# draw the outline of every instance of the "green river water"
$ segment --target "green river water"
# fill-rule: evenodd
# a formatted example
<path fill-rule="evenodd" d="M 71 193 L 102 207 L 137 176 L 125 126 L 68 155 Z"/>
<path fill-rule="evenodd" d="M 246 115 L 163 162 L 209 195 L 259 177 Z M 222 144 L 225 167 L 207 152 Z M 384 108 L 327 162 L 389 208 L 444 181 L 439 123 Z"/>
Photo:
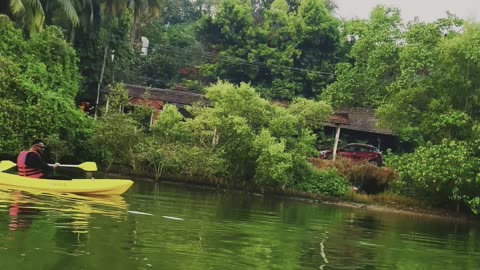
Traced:
<path fill-rule="evenodd" d="M 368 209 L 349 208 L 283 199 L 257 196 L 241 193 L 199 189 L 171 184 L 156 184 L 138 181 L 124 196 L 94 198 L 69 195 L 38 194 L 0 189 L 0 269 L 105 269 L 112 270 L 153 269 L 217 270 L 264 269 L 480 269 L 480 228 L 478 224 L 438 218 L 428 218 L 410 215 L 374 212 Z"/>

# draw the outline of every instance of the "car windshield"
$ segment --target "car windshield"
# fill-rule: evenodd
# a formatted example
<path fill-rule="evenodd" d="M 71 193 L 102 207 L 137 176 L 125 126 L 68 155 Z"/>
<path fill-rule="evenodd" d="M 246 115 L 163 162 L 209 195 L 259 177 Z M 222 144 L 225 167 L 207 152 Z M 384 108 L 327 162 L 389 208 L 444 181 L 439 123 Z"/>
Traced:
<path fill-rule="evenodd" d="M 347 145 L 340 149 L 340 150 L 348 152 L 370 152 L 368 153 L 375 152 L 379 152 L 376 148 L 367 146 L 359 145 Z"/>
<path fill-rule="evenodd" d="M 355 152 L 356 150 L 355 146 L 346 146 L 341 149 L 344 151 L 351 152 Z"/>

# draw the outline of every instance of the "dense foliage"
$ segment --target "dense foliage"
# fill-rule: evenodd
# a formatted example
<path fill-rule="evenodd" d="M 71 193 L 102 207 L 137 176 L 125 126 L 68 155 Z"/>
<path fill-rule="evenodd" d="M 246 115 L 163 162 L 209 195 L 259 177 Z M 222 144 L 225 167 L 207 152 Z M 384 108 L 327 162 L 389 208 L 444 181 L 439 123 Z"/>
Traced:
<path fill-rule="evenodd" d="M 478 123 L 480 106 L 477 100 L 480 82 L 480 78 L 476 72 L 480 67 L 478 52 L 480 30 L 477 25 L 466 24 L 452 15 L 432 23 L 411 22 L 406 25 L 402 25 L 398 10 L 379 7 L 373 11 L 369 21 L 355 21 L 346 23 L 345 29 L 353 43 L 349 55 L 351 61 L 337 65 L 337 81 L 329 86 L 322 94 L 322 99 L 331 101 L 335 106 L 360 106 L 378 109 L 378 114 L 383 125 L 392 129 L 405 141 L 418 146 L 430 141 L 438 145 L 443 139 L 458 140 L 467 140 L 472 138 L 473 132 L 472 128 Z"/>
<path fill-rule="evenodd" d="M 388 164 L 397 170 L 399 181 L 391 185 L 394 192 L 417 198 L 427 198 L 436 204 L 462 204 L 477 212 L 479 203 L 477 172 L 480 119 L 480 26 L 451 15 L 428 24 L 416 20 L 404 24 L 398 9 L 379 6 L 373 10 L 368 20 L 341 20 L 334 17 L 335 2 L 319 0 L 256 0 L 146 1 L 8 0 L 0 4 L 0 149 L 1 155 L 13 155 L 36 137 L 50 138 L 54 159 L 63 159 L 73 152 L 79 158 L 94 158 L 108 168 L 129 165 L 136 173 L 148 169 L 157 179 L 167 174 L 218 180 L 228 184 L 309 191 L 339 195 L 345 191 L 345 180 L 334 170 L 315 171 L 306 159 L 317 154 L 315 147 L 316 134 L 334 107 L 356 106 L 376 109 L 381 125 L 392 129 L 413 153 L 389 157 Z M 204 93 L 211 103 L 209 108 L 197 103 L 187 110 L 192 118 L 185 118 L 175 107 L 166 105 L 159 115 L 147 106 L 129 107 L 124 87 L 116 82 L 133 83 L 165 88 L 177 88 Z M 94 123 L 76 108 L 74 100 L 95 103 L 96 94 L 111 84 L 110 109 L 101 111 L 102 117 Z M 289 100 L 288 108 L 271 105 L 270 99 Z M 143 36 L 151 42 L 146 53 L 141 54 Z M 156 123 L 150 127 L 151 116 L 156 117 Z"/>
<path fill-rule="evenodd" d="M 329 86 L 322 94 L 322 98 L 330 101 L 336 106 L 348 105 L 352 106 L 371 107 L 375 108 L 382 104 L 390 92 L 386 89 L 396 78 L 399 72 L 398 61 L 399 53 L 402 47 L 397 43 L 401 41 L 401 20 L 399 10 L 381 7 L 377 7 L 372 12 L 368 21 L 361 21 L 357 20 L 344 22 L 343 28 L 345 41 L 352 45 L 348 53 L 348 61 L 338 64 L 336 68 L 336 72 L 337 80 Z"/>
<path fill-rule="evenodd" d="M 216 60 L 202 66 L 202 70 L 207 78 L 214 79 L 218 77 L 235 83 L 250 82 L 259 89 L 263 96 L 276 99 L 292 99 L 296 96 L 315 97 L 333 78 L 331 74 L 338 59 L 340 48 L 339 20 L 333 17 L 329 11 L 325 2 L 314 0 L 301 1 L 293 5 L 294 13 L 286 0 L 276 0 L 266 9 L 262 20 L 255 20 L 250 1 L 222 1 L 215 16 L 204 17 L 201 23 L 200 34 L 203 41 Z"/>
<path fill-rule="evenodd" d="M 157 179 L 163 175 L 181 175 L 209 179 L 222 178 L 230 185 L 282 189 L 288 188 L 332 195 L 342 195 L 346 190 L 346 181 L 333 172 L 317 172 L 308 161 L 308 157 L 316 155 L 317 151 L 314 146 L 316 137 L 311 131 L 331 113 L 331 107 L 323 102 L 316 102 L 303 99 L 296 99 L 290 108 L 277 107 L 264 99 L 250 86 L 244 83 L 237 87 L 228 83 L 220 82 L 207 89 L 207 97 L 212 103 L 210 107 L 195 105 L 187 109 L 194 117 L 185 119 L 174 106 L 166 105 L 150 132 L 144 135 L 136 127 L 129 115 L 119 114 L 114 108 L 98 122 L 94 138 L 95 148 L 100 150 L 99 156 L 109 168 L 113 162 L 132 165 L 136 170 L 151 170 Z M 117 101 L 111 101 L 116 106 L 121 106 Z"/>
<path fill-rule="evenodd" d="M 415 153 L 399 156 L 394 156 L 388 159 L 388 165 L 396 169 L 399 175 L 399 181 L 395 182 L 393 186 L 394 191 L 430 201 L 435 204 L 443 205 L 447 205 L 451 202 L 459 203 L 468 207 L 475 213 L 479 213 L 480 209 L 480 168 L 479 148 L 469 143 L 460 141 L 452 141 L 444 140 L 440 145 L 429 145 L 417 148 Z"/>
<path fill-rule="evenodd" d="M 45 138 L 51 135 L 56 135 L 65 140 L 75 142 L 77 147 L 87 139 L 92 130 L 92 123 L 76 106 L 74 100 L 79 90 L 79 76 L 75 51 L 72 46 L 64 40 L 60 29 L 51 26 L 39 33 L 32 35 L 30 39 L 24 39 L 21 31 L 17 29 L 10 22 L 1 22 L 0 27 L 0 96 L 0 122 L 0 149 L 3 154 L 16 154 L 20 150 L 27 147 L 34 138 Z"/>

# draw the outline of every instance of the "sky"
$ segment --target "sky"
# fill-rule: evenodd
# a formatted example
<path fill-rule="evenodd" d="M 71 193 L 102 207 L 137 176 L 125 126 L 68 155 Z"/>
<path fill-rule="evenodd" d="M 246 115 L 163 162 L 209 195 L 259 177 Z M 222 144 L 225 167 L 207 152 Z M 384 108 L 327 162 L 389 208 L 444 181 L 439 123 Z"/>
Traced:
<path fill-rule="evenodd" d="M 417 15 L 420 21 L 431 22 L 439 18 L 445 17 L 447 10 L 461 18 L 466 19 L 470 19 L 479 22 L 480 20 L 480 0 L 334 0 L 338 7 L 336 12 L 338 17 L 345 18 L 359 18 L 364 19 L 368 18 L 371 11 L 377 4 L 399 8 L 404 22 L 413 20 Z"/>

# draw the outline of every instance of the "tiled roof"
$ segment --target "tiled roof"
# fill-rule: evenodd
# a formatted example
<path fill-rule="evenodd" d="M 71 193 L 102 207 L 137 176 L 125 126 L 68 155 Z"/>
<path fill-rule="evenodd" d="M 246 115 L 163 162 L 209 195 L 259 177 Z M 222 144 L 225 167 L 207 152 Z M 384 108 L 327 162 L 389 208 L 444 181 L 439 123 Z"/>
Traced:
<path fill-rule="evenodd" d="M 353 130 L 375 133 L 382 134 L 390 135 L 394 135 L 393 131 L 387 128 L 381 128 L 377 126 L 378 120 L 375 114 L 375 110 L 371 109 L 355 107 L 346 107 L 336 110 L 335 115 L 348 115 L 348 124 L 342 128 Z M 331 117 L 330 122 L 325 124 L 328 126 L 334 126 L 334 124 L 339 122 L 331 121 L 336 119 Z"/>
<path fill-rule="evenodd" d="M 195 102 L 202 101 L 205 105 L 209 105 L 209 101 L 203 96 L 205 95 L 190 92 L 173 90 L 157 88 L 153 88 L 144 86 L 137 85 L 125 84 L 125 86 L 129 92 L 129 98 L 138 97 L 143 97 L 148 89 L 149 95 L 149 99 L 154 100 L 159 100 L 169 103 L 177 105 L 179 107 L 183 107 L 186 105 L 190 105 Z"/>
<path fill-rule="evenodd" d="M 332 123 L 337 124 L 350 125 L 350 122 L 349 115 L 344 113 L 335 113 L 329 117 L 329 122 Z"/>
<path fill-rule="evenodd" d="M 342 128 L 347 129 L 374 133 L 390 135 L 394 135 L 393 131 L 387 128 L 381 128 L 377 126 L 378 120 L 375 114 L 375 110 L 371 109 L 356 107 L 345 107 L 336 110 L 335 114 L 330 117 L 328 122 L 324 124 L 327 126 L 334 126 L 337 124 L 343 124 Z M 207 106 L 211 105 L 209 101 L 204 95 L 190 92 L 157 88 L 153 88 L 137 85 L 125 84 L 125 87 L 128 89 L 130 98 L 137 97 L 143 97 L 146 90 L 149 90 L 151 100 L 160 100 L 166 103 L 174 104 L 178 107 L 182 107 L 193 104 L 194 102 L 201 101 Z M 288 107 L 288 102 L 273 101 L 274 104 L 284 107 Z"/>

